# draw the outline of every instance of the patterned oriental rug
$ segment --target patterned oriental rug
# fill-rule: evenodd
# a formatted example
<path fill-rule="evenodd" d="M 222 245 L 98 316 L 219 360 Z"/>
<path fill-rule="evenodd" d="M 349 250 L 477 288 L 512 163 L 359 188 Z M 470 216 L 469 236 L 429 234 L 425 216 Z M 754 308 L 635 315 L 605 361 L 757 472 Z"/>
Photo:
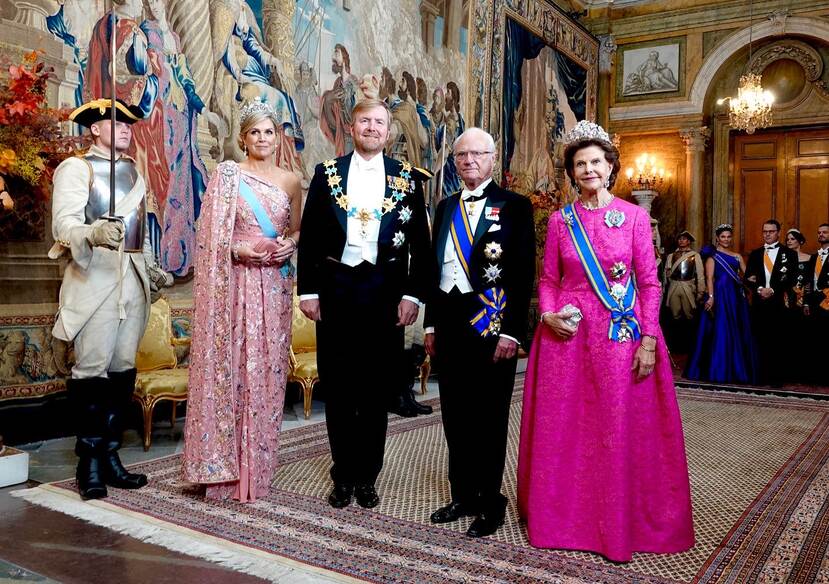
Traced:
<path fill-rule="evenodd" d="M 377 486 L 383 502 L 374 511 L 353 506 L 338 511 L 327 505 L 329 457 L 324 423 L 289 431 L 282 434 L 281 465 L 270 496 L 251 505 L 206 503 L 193 488 L 180 481 L 180 456 L 167 457 L 133 467 L 150 475 L 150 485 L 138 491 L 114 490 L 106 501 L 80 503 L 71 480 L 16 492 L 30 501 L 142 539 L 277 582 L 297 574 L 295 568 L 318 573 L 321 581 L 363 581 L 389 583 L 502 582 L 543 582 L 594 583 L 777 582 L 804 583 L 829 580 L 829 402 L 813 400 L 680 389 L 679 394 L 686 435 L 692 486 L 697 545 L 691 551 L 674 555 L 637 554 L 629 564 L 615 564 L 591 553 L 539 550 L 530 547 L 515 511 L 515 471 L 521 393 L 517 390 L 513 402 L 505 492 L 511 501 L 506 525 L 493 537 L 475 541 L 463 535 L 471 520 L 435 527 L 428 520 L 430 512 L 448 500 L 445 447 L 437 404 L 433 416 L 390 420 L 386 465 Z"/>

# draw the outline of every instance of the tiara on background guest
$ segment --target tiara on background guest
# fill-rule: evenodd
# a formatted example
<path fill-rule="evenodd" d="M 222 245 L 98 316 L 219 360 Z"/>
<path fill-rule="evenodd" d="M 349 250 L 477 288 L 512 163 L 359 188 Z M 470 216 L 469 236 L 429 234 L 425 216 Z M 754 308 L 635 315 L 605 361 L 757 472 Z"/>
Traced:
<path fill-rule="evenodd" d="M 267 116 L 272 117 L 276 116 L 274 109 L 261 97 L 257 97 L 245 102 L 240 109 L 240 124 L 244 124 L 247 119 L 252 116 L 263 113 Z"/>
<path fill-rule="evenodd" d="M 564 142 L 565 146 L 578 141 L 591 139 L 595 139 L 603 141 L 609 144 L 612 144 L 610 137 L 606 131 L 602 127 L 595 123 L 585 120 L 581 120 L 564 136 Z"/>

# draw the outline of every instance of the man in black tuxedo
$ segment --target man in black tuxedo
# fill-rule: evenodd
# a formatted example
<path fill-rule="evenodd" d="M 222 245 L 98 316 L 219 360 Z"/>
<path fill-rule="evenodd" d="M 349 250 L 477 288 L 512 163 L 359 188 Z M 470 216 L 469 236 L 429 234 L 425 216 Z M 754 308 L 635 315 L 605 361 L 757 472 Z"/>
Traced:
<path fill-rule="evenodd" d="M 807 317 L 807 331 L 808 337 L 805 344 L 809 349 L 809 378 L 813 383 L 824 386 L 829 385 L 829 377 L 824 359 L 826 344 L 826 334 L 829 329 L 829 223 L 823 223 L 818 228 L 817 236 L 818 250 L 810 259 L 809 273 L 813 275 L 811 290 L 806 296 L 805 300 L 804 313 Z"/>
<path fill-rule="evenodd" d="M 330 472 L 335 486 L 328 500 L 336 509 L 349 505 L 353 496 L 362 507 L 372 508 L 380 502 L 374 484 L 382 467 L 387 425 L 387 403 L 400 388 L 398 380 L 402 379 L 404 326 L 414 323 L 429 282 L 429 232 L 422 183 L 430 174 L 383 155 L 391 117 L 387 104 L 378 100 L 363 100 L 353 109 L 351 132 L 356 150 L 352 154 L 317 165 L 309 190 L 301 224 L 306 236 L 298 248 L 298 289 L 301 312 L 316 322 L 319 377 L 326 394 L 326 421 L 333 464 Z"/>
<path fill-rule="evenodd" d="M 782 354 L 790 324 L 791 317 L 784 304 L 785 297 L 791 292 L 798 259 L 797 252 L 779 244 L 780 224 L 774 219 L 769 219 L 763 225 L 764 246 L 750 252 L 746 268 L 745 281 L 753 293 L 751 310 L 752 318 L 752 328 L 760 350 L 761 373 L 760 378 L 764 383 L 776 386 L 782 385 L 789 357 Z"/>
<path fill-rule="evenodd" d="M 507 499 L 500 493 L 505 459 L 509 411 L 514 383 L 519 342 L 525 338 L 535 265 L 534 223 L 529 199 L 498 187 L 491 179 L 495 155 L 493 138 L 481 129 L 469 128 L 456 140 L 453 150 L 456 163 L 466 188 L 439 203 L 435 216 L 432 260 L 437 263 L 433 292 L 428 300 L 425 318 L 425 347 L 437 365 L 443 425 L 449 453 L 449 475 L 452 502 L 431 514 L 432 523 L 446 523 L 467 516 L 477 516 L 466 533 L 473 538 L 493 534 L 504 521 Z"/>

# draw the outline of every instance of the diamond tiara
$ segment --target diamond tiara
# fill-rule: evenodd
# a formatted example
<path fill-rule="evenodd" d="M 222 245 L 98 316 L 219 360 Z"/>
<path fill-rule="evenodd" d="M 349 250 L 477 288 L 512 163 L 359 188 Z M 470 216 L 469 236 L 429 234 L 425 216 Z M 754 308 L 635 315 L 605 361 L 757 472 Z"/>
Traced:
<path fill-rule="evenodd" d="M 727 223 L 723 223 L 723 224 L 718 225 L 714 231 L 718 231 L 722 229 L 728 230 L 732 230 L 733 232 L 733 227 L 732 225 Z"/>
<path fill-rule="evenodd" d="M 276 116 L 274 109 L 261 97 L 256 97 L 244 103 L 240 109 L 240 124 L 244 124 L 249 117 L 262 113 L 267 116 L 274 117 Z"/>
<path fill-rule="evenodd" d="M 581 120 L 564 136 L 564 140 L 565 146 L 581 140 L 592 139 L 597 139 L 612 144 L 612 142 L 607 132 L 602 127 L 595 123 L 585 120 Z"/>

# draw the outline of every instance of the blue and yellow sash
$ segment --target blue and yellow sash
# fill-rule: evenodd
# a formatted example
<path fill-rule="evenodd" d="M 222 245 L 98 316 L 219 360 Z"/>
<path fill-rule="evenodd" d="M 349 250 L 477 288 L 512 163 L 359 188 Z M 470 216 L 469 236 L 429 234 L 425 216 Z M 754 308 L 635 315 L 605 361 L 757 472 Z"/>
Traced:
<path fill-rule="evenodd" d="M 478 295 L 483 308 L 470 320 L 470 324 L 484 337 L 499 334 L 501 325 L 501 315 L 506 306 L 506 293 L 501 287 L 493 287 Z M 470 260 L 473 248 L 474 237 L 463 199 L 461 198 L 450 225 L 450 232 L 455 250 L 467 278 L 471 285 Z"/>
<path fill-rule="evenodd" d="M 249 185 L 244 180 L 240 180 L 239 187 L 239 193 L 251 209 L 265 237 L 275 239 L 279 234 L 263 206 Z M 294 267 L 289 258 L 279 269 L 283 279 L 294 275 Z"/>
<path fill-rule="evenodd" d="M 471 282 L 471 278 L 469 265 L 473 247 L 474 235 L 472 231 L 468 216 L 463 199 L 460 198 L 450 226 L 450 232 L 455 250 L 463 268 L 467 279 Z"/>
<path fill-rule="evenodd" d="M 613 285 L 609 283 L 599 263 L 592 245 L 574 205 L 570 203 L 560 211 L 574 244 L 587 278 L 600 301 L 610 313 L 611 319 L 609 327 L 608 336 L 612 341 L 623 342 L 640 338 L 641 334 L 641 329 L 633 309 L 636 298 L 636 288 L 634 278 L 632 274 L 623 286 L 620 282 Z"/>
<path fill-rule="evenodd" d="M 484 337 L 491 335 L 499 335 L 501 326 L 501 315 L 507 304 L 505 291 L 499 287 L 488 288 L 484 293 L 478 294 L 483 306 L 482 310 L 469 321 L 475 329 Z"/>

